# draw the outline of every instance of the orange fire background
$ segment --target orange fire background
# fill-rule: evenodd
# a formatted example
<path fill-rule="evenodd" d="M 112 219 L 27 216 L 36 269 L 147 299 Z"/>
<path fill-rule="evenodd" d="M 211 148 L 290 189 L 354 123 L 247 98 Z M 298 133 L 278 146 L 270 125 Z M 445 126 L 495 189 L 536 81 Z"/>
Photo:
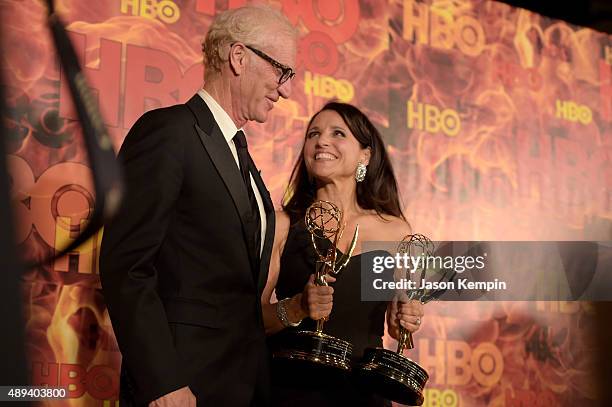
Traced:
<path fill-rule="evenodd" d="M 612 240 L 612 37 L 495 2 L 476 0 L 283 0 L 268 2 L 281 10 L 301 31 L 297 72 L 291 100 L 280 102 L 265 125 L 249 125 L 251 151 L 278 205 L 300 147 L 308 118 L 330 98 L 350 102 L 365 110 L 382 132 L 400 182 L 405 213 L 415 230 L 435 240 Z M 593 377 L 594 339 L 588 328 L 594 320 L 589 303 L 544 302 L 430 303 L 410 356 L 430 372 L 425 406 L 562 406 L 591 405 L 596 396 Z M 79 126 L 47 31 L 43 3 L 35 0 L 2 1 L 2 74 L 8 86 L 9 167 L 20 248 L 34 260 L 65 246 L 78 233 L 89 216 L 93 200 L 90 174 Z M 66 23 L 117 150 L 133 122 L 146 110 L 187 101 L 202 84 L 203 71 L 200 41 L 216 12 L 246 4 L 246 0 L 111 0 L 100 2 L 57 0 L 57 10 Z M 87 244 L 54 264 L 29 271 L 24 279 L 23 294 L 32 385 L 69 386 L 70 399 L 42 404 L 64 406 L 116 406 L 120 357 L 100 290 L 97 265 L 101 232 Z M 393 340 L 385 338 L 385 345 L 394 348 Z"/>

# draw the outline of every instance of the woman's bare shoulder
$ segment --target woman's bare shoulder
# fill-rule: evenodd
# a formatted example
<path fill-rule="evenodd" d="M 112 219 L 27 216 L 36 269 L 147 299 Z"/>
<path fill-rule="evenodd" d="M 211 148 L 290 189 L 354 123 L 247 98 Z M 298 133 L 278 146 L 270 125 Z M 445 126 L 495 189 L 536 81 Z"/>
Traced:
<path fill-rule="evenodd" d="M 368 232 L 374 240 L 385 241 L 400 241 L 407 235 L 411 234 L 412 232 L 410 225 L 407 221 L 399 217 L 388 215 L 380 216 L 375 214 L 368 217 L 368 225 L 370 230 Z"/>

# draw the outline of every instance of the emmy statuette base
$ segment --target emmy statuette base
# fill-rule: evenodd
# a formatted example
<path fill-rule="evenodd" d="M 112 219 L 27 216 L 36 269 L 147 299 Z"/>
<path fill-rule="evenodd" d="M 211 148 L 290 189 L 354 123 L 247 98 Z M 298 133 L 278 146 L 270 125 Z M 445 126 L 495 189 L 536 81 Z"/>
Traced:
<path fill-rule="evenodd" d="M 364 351 L 364 356 L 360 363 L 353 368 L 353 372 L 360 383 L 387 399 L 403 404 L 414 406 L 421 406 L 424 400 L 423 389 L 429 377 L 426 371 L 415 362 L 396 352 L 381 348 L 369 348 Z"/>
<path fill-rule="evenodd" d="M 352 345 L 348 342 L 320 332 L 312 331 L 296 331 L 289 342 L 291 347 L 274 352 L 273 359 L 281 359 L 306 362 L 317 365 L 346 371 L 350 371 L 350 359 L 352 352 Z"/>

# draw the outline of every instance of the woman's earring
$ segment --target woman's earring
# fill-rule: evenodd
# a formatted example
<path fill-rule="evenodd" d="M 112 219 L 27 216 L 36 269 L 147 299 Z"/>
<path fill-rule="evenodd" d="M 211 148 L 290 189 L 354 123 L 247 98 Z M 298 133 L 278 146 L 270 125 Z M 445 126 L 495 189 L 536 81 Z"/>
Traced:
<path fill-rule="evenodd" d="M 367 168 L 365 164 L 359 162 L 357 166 L 355 174 L 355 178 L 357 182 L 362 182 L 365 178 L 367 172 Z"/>

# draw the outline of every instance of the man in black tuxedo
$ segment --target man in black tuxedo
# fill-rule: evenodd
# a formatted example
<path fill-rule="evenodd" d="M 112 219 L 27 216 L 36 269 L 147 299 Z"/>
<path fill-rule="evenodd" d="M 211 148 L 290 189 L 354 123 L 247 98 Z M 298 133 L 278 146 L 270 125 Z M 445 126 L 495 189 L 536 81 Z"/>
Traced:
<path fill-rule="evenodd" d="M 274 231 L 274 211 L 270 196 L 248 152 L 242 127 L 250 120 L 265 122 L 275 102 L 290 95 L 296 54 L 296 31 L 282 15 L 270 8 L 250 6 L 225 12 L 216 18 L 202 44 L 205 63 L 205 85 L 188 103 L 147 112 L 136 122 L 123 143 L 118 157 L 125 169 L 127 196 L 120 215 L 105 229 L 100 258 L 100 275 L 105 298 L 123 359 L 121 373 L 121 405 L 160 407 L 197 406 L 245 406 L 266 405 L 268 400 L 267 355 L 261 312 L 260 297 L 266 282 Z"/>

